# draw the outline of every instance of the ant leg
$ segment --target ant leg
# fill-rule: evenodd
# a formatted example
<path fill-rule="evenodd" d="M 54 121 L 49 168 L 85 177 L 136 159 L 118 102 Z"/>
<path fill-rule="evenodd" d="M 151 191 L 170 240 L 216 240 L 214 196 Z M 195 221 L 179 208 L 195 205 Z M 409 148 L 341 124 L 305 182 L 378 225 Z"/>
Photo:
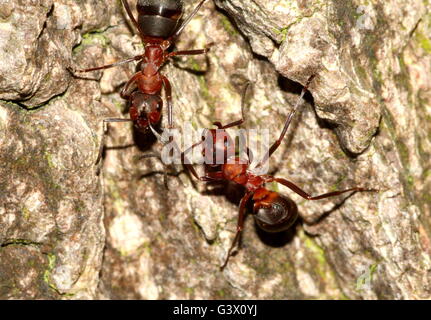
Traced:
<path fill-rule="evenodd" d="M 141 38 L 143 39 L 144 32 L 141 29 L 130 8 L 127 0 L 122 0 L 123 5 L 127 13 L 127 14 L 138 31 Z"/>
<path fill-rule="evenodd" d="M 132 91 L 134 90 L 134 87 L 131 88 L 133 89 L 130 89 L 131 87 L 141 75 L 141 72 L 137 72 L 126 84 L 123 88 L 120 93 L 121 98 L 128 100 Z"/>
<path fill-rule="evenodd" d="M 213 124 L 219 127 L 217 128 L 220 129 L 227 129 L 235 126 L 239 126 L 245 122 L 244 118 L 238 120 L 223 126 L 222 127 L 220 122 L 214 122 Z"/>
<path fill-rule="evenodd" d="M 162 78 L 163 84 L 165 88 L 167 101 L 168 117 L 168 126 L 170 129 L 173 128 L 173 115 L 172 96 L 172 88 L 169 80 L 164 76 L 162 76 Z"/>
<path fill-rule="evenodd" d="M 181 164 L 183 164 L 192 174 L 196 179 L 201 181 L 205 181 L 207 180 L 202 180 L 203 178 L 198 175 L 192 164 L 190 164 L 190 161 L 186 158 L 185 154 L 187 153 L 195 147 L 202 143 L 204 140 L 201 141 L 193 145 L 185 151 L 181 152 L 175 141 L 166 141 L 152 126 L 150 122 L 149 124 L 150 130 L 152 131 L 155 136 L 161 143 L 165 145 L 169 142 L 171 142 L 176 151 L 180 153 L 180 158 Z"/>
<path fill-rule="evenodd" d="M 206 172 L 204 176 L 199 176 L 196 171 L 193 165 L 189 164 L 183 164 L 192 174 L 197 180 L 204 182 L 210 182 L 224 180 L 222 172 Z"/>
<path fill-rule="evenodd" d="M 197 180 L 206 182 L 211 181 L 223 180 L 222 172 L 207 173 L 203 176 L 199 176 L 196 171 L 194 167 L 187 158 L 186 154 L 199 145 L 203 143 L 206 139 L 202 139 L 201 141 L 194 144 L 182 153 L 175 141 L 166 141 L 152 126 L 150 122 L 149 124 L 150 129 L 159 141 L 163 144 L 165 144 L 169 142 L 172 143 L 173 147 L 180 155 L 180 159 L 181 163 L 188 169 Z"/>
<path fill-rule="evenodd" d="M 247 82 L 242 94 L 241 101 L 241 119 L 233 122 L 223 126 L 222 127 L 220 122 L 214 122 L 213 124 L 219 127 L 217 128 L 219 129 L 227 129 L 232 127 L 242 125 L 240 124 L 244 123 L 245 119 L 244 111 L 246 103 L 246 96 L 248 92 L 250 86 L 250 82 Z"/>
<path fill-rule="evenodd" d="M 187 149 L 183 152 L 181 154 L 181 162 L 184 164 L 186 164 L 186 161 L 184 160 L 189 160 L 186 158 L 186 154 L 193 150 L 194 148 L 198 146 L 204 142 L 204 139 L 202 139 L 202 140 L 194 144 Z M 188 164 L 188 161 L 187 162 Z"/>
<path fill-rule="evenodd" d="M 154 129 L 150 121 L 149 126 L 150 130 L 152 131 L 154 135 L 157 139 L 162 145 L 166 145 L 168 142 L 172 142 L 175 149 L 178 150 L 180 150 L 179 149 L 176 144 L 175 141 L 171 141 L 170 136 L 168 141 Z M 154 154 L 151 154 L 143 155 L 142 158 L 149 158 L 154 157 L 158 158 L 165 166 L 165 164 L 161 156 L 153 153 Z M 168 191 L 169 189 L 167 181 L 167 172 L 165 169 L 164 174 L 164 181 L 165 187 Z"/>
<path fill-rule="evenodd" d="M 239 153 L 240 157 L 243 150 L 241 147 L 245 145 L 246 146 L 245 149 L 249 164 L 250 164 L 253 162 L 254 156 L 252 150 L 248 147 L 247 143 L 247 139 L 244 135 L 244 131 L 240 131 L 239 140 Z"/>
<path fill-rule="evenodd" d="M 318 200 L 326 198 L 340 195 L 347 192 L 377 192 L 380 190 L 357 187 L 356 187 L 344 190 L 338 191 L 329 192 L 321 195 L 316 196 L 312 196 L 297 186 L 293 183 L 285 179 L 279 178 L 272 178 L 268 180 L 265 182 L 270 182 L 274 181 L 279 183 L 289 188 L 293 191 L 295 192 L 302 197 L 308 200 Z"/>
<path fill-rule="evenodd" d="M 168 40 L 172 42 L 175 41 L 189 22 L 190 22 L 199 10 L 206 0 L 202 0 L 196 7 L 192 13 L 190 15 L 179 27 L 176 31 Z"/>
<path fill-rule="evenodd" d="M 129 63 L 135 61 L 141 60 L 143 58 L 142 55 L 140 55 L 125 60 L 102 66 L 93 68 L 78 70 L 77 70 L 72 67 L 67 67 L 68 70 L 74 75 L 76 74 L 74 73 L 82 73 L 94 71 L 99 70 L 106 69 Z"/>
<path fill-rule="evenodd" d="M 166 167 L 160 155 L 161 154 L 153 153 L 148 153 L 141 156 L 140 159 L 152 158 L 156 158 L 165 166 L 165 170 L 163 172 L 163 179 L 164 185 L 166 190 L 169 190 L 168 179 L 168 175 L 166 169 Z"/>
<path fill-rule="evenodd" d="M 205 175 L 200 179 L 201 181 L 212 182 L 217 181 L 226 180 L 223 175 L 223 172 L 221 171 L 216 171 L 214 172 L 205 172 Z"/>
<path fill-rule="evenodd" d="M 102 137 L 99 148 L 98 155 L 96 159 L 95 164 L 97 166 L 102 158 L 106 137 L 108 130 L 108 124 L 112 122 L 129 122 L 134 121 L 130 119 L 116 118 L 106 118 L 108 119 L 103 119 L 103 130 Z M 100 167 L 98 167 L 97 172 L 97 176 L 100 172 Z"/>
<path fill-rule="evenodd" d="M 196 147 L 200 145 L 204 142 L 204 139 L 201 140 L 201 141 L 194 144 L 183 152 L 182 152 L 180 156 L 181 158 L 181 162 L 192 174 L 196 179 L 202 181 L 207 181 L 202 179 L 205 177 L 200 177 L 197 173 L 194 167 L 187 158 L 186 155 L 188 153 L 194 149 Z"/>
<path fill-rule="evenodd" d="M 227 264 L 229 259 L 232 255 L 232 252 L 236 244 L 239 240 L 242 231 L 244 226 L 246 204 L 248 200 L 249 200 L 253 193 L 249 192 L 241 199 L 238 218 L 236 235 L 229 250 L 225 261 L 221 267 L 221 270 L 223 270 Z"/>
<path fill-rule="evenodd" d="M 196 147 L 202 144 L 205 140 L 206 139 L 203 139 L 199 142 L 195 143 L 183 152 L 181 152 L 181 162 L 192 174 L 197 180 L 205 182 L 223 180 L 223 176 L 222 172 L 219 171 L 215 172 L 205 172 L 205 176 L 199 176 L 196 171 L 194 167 L 187 158 L 186 155 L 188 153 Z M 178 151 L 178 148 L 175 142 L 173 142 L 175 147 Z"/>
<path fill-rule="evenodd" d="M 191 50 L 179 51 L 175 51 L 168 54 L 167 57 L 168 58 L 176 56 L 187 55 L 193 55 L 206 54 L 214 44 L 213 42 L 208 44 L 207 45 L 204 49 Z"/>
<path fill-rule="evenodd" d="M 315 75 L 312 75 L 307 81 L 301 92 L 300 96 L 297 101 L 292 111 L 290 112 L 286 121 L 283 129 L 279 137 L 273 144 L 263 158 L 256 166 L 255 168 L 257 168 L 263 165 L 276 150 L 280 145 L 287 131 L 293 117 L 303 100 L 303 97 L 308 89 L 308 87 L 310 84 Z"/>
<path fill-rule="evenodd" d="M 218 129 L 227 129 L 235 126 L 239 126 L 243 123 L 245 122 L 245 113 L 244 113 L 246 102 L 246 96 L 248 92 L 251 83 L 247 82 L 242 94 L 241 103 L 241 119 L 233 122 L 229 124 L 223 126 L 220 122 L 215 122 L 212 124 L 218 127 Z M 246 150 L 249 161 L 249 163 L 252 163 L 253 159 L 253 154 L 251 150 L 250 150 L 248 146 L 246 146 Z M 239 138 L 240 140 L 240 146 L 245 145 L 247 140 L 245 138 L 242 131 L 241 130 L 241 134 Z M 241 154 L 241 149 L 240 152 Z"/>
<path fill-rule="evenodd" d="M 148 124 L 148 125 L 150 129 L 158 141 L 164 146 L 168 143 L 171 142 L 171 136 L 169 136 L 169 140 L 168 140 L 155 130 L 150 121 Z M 179 150 L 175 143 L 174 146 L 177 149 L 175 150 Z"/>

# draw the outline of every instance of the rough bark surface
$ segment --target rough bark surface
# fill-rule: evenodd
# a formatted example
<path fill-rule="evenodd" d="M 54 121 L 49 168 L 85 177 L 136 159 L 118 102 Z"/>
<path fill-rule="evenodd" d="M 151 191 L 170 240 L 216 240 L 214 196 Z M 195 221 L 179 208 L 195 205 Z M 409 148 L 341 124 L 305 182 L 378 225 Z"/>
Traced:
<path fill-rule="evenodd" d="M 338 1 L 222 0 L 208 1 L 181 36 L 176 48 L 202 48 L 209 42 L 215 43 L 207 57 L 179 58 L 167 64 L 162 71 L 173 83 L 175 125 L 179 127 L 188 120 L 198 127 L 209 127 L 215 119 L 224 123 L 239 118 L 242 88 L 248 80 L 253 83 L 243 128 L 269 128 L 275 140 L 286 116 L 298 97 L 298 88 L 310 75 L 317 74 L 310 88 L 313 99 L 304 106 L 270 163 L 271 173 L 290 179 L 312 194 L 358 186 L 378 188 L 379 193 L 359 193 L 311 202 L 282 187 L 277 190 L 297 201 L 302 218 L 289 232 L 270 236 L 258 230 L 250 216 L 242 239 L 242 248 L 222 273 L 219 269 L 234 236 L 238 207 L 236 189 L 228 187 L 223 194 L 193 181 L 185 171 L 169 179 L 170 191 L 164 190 L 161 164 L 153 159 L 139 159 L 145 152 L 161 150 L 160 144 L 150 135 L 139 135 L 127 124 L 111 124 L 101 175 L 94 164 L 101 139 L 102 119 L 109 117 L 128 117 L 118 91 L 135 70 L 134 64 L 85 75 L 96 80 L 74 79 L 65 67 L 95 67 L 142 53 L 142 45 L 128 23 L 120 2 L 58 0 L 0 1 L 0 297 L 10 299 L 130 299 L 224 299 L 237 298 L 278 299 L 340 298 L 361 299 L 415 299 L 431 297 L 431 196 L 431 39 L 431 8 L 428 1 Z M 186 1 L 186 12 L 190 12 L 198 1 Z"/>

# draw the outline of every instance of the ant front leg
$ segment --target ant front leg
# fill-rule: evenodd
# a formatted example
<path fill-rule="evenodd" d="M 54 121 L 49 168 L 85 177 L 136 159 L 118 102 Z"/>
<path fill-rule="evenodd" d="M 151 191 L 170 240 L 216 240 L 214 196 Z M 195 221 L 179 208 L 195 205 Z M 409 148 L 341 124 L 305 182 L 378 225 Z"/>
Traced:
<path fill-rule="evenodd" d="M 123 88 L 120 93 L 121 98 L 128 100 L 131 94 L 135 87 L 133 86 L 137 80 L 138 78 L 142 76 L 141 72 L 137 72 L 126 84 Z"/>
<path fill-rule="evenodd" d="M 250 86 L 250 82 L 247 82 L 243 91 L 241 99 L 241 119 L 228 124 L 223 126 L 220 122 L 214 122 L 213 124 L 217 126 L 219 130 L 220 129 L 227 129 L 235 126 L 239 126 L 245 122 L 245 113 L 244 113 L 246 102 L 246 96 Z"/>
<path fill-rule="evenodd" d="M 218 181 L 223 180 L 223 175 L 221 171 L 211 172 L 209 172 L 205 171 L 205 175 L 203 176 L 199 176 L 194 167 L 188 159 L 186 155 L 188 153 L 194 149 L 196 147 L 202 144 L 205 140 L 203 137 L 202 140 L 196 143 L 195 143 L 184 151 L 180 153 L 180 160 L 182 165 L 186 167 L 197 180 L 204 182 Z M 178 152 L 179 149 L 174 140 L 173 145 L 174 143 L 174 149 L 175 147 Z"/>
<path fill-rule="evenodd" d="M 197 173 L 194 167 L 187 158 L 186 155 L 188 153 L 194 149 L 196 147 L 200 145 L 204 142 L 203 138 L 201 141 L 194 144 L 183 152 L 181 152 L 180 159 L 181 159 L 181 163 L 189 170 L 196 179 L 202 181 L 200 176 Z"/>
<path fill-rule="evenodd" d="M 196 171 L 193 165 L 192 164 L 184 163 L 185 162 L 181 163 L 188 169 L 197 180 L 204 182 L 209 182 L 220 181 L 224 180 L 223 175 L 222 171 L 210 172 L 205 171 L 205 175 L 203 176 L 199 176 Z M 183 157 L 183 153 L 181 156 Z"/>
<path fill-rule="evenodd" d="M 253 194 L 252 192 L 249 192 L 241 199 L 238 218 L 236 235 L 235 236 L 231 246 L 227 254 L 226 260 L 225 261 L 221 267 L 222 271 L 226 266 L 230 257 L 232 256 L 233 249 L 234 249 L 237 242 L 239 241 L 241 233 L 244 227 L 245 217 L 246 208 L 246 204 L 250 198 Z"/>
<path fill-rule="evenodd" d="M 246 102 L 246 96 L 248 92 L 251 83 L 247 82 L 242 94 L 241 101 L 241 119 L 233 122 L 226 125 L 222 125 L 221 122 L 213 122 L 213 125 L 217 126 L 218 130 L 223 130 L 237 126 L 238 126 L 242 125 L 245 121 L 245 113 L 244 113 Z M 245 150 L 247 153 L 248 158 L 250 164 L 253 160 L 253 154 L 251 150 L 249 148 L 247 144 L 247 140 L 244 136 L 244 132 L 242 131 L 240 132 L 239 141 L 240 139 L 239 145 L 242 146 L 246 145 Z M 242 151 L 243 150 L 240 150 L 240 155 Z"/>
<path fill-rule="evenodd" d="M 180 154 L 181 163 L 187 168 L 196 179 L 203 182 L 207 182 L 211 181 L 220 180 L 219 177 L 212 176 L 210 175 L 206 172 L 204 176 L 199 176 L 194 167 L 191 163 L 186 156 L 186 154 L 193 150 L 196 147 L 202 144 L 205 140 L 203 137 L 202 140 L 194 144 Z M 217 172 L 212 173 L 216 175 Z"/>
<path fill-rule="evenodd" d="M 297 101 L 293 109 L 289 114 L 286 120 L 285 124 L 281 133 L 279 137 L 273 144 L 263 158 L 255 167 L 256 168 L 257 168 L 263 165 L 271 156 L 277 149 L 280 145 L 288 129 L 293 117 L 295 114 L 300 105 L 302 104 L 303 98 L 311 82 L 315 76 L 316 75 L 312 75 L 307 81 L 301 92 L 300 96 Z"/>

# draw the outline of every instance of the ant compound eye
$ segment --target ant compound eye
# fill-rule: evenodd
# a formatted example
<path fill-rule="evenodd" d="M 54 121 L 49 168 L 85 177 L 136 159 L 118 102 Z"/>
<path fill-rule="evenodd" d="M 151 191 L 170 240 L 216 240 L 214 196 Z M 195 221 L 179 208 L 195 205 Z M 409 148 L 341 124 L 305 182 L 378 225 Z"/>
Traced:
<path fill-rule="evenodd" d="M 297 207 L 295 203 L 289 198 L 278 195 L 278 196 L 268 203 L 256 202 L 254 208 L 254 217 L 257 224 L 261 229 L 267 232 L 279 232 L 284 231 L 291 227 L 296 220 L 298 216 Z"/>

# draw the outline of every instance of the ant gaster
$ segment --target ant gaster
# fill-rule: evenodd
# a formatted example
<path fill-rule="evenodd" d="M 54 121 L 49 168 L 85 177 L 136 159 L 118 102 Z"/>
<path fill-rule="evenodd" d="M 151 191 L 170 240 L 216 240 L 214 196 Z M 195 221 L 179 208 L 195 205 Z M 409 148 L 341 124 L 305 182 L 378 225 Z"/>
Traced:
<path fill-rule="evenodd" d="M 265 188 L 265 184 L 273 182 L 279 183 L 287 187 L 305 199 L 310 200 L 317 200 L 340 195 L 347 192 L 368 191 L 378 191 L 359 187 L 355 187 L 344 190 L 325 193 L 317 196 L 312 196 L 288 180 L 268 175 L 259 175 L 254 173 L 249 169 L 252 161 L 250 150 L 246 149 L 248 156 L 247 161 L 236 155 L 228 157 L 234 150 L 232 139 L 225 130 L 232 127 L 241 125 L 244 121 L 244 102 L 246 89 L 243 94 L 242 111 L 242 119 L 223 126 L 218 122 L 213 123 L 219 129 L 207 129 L 205 137 L 200 141 L 181 153 L 181 159 L 184 164 L 198 180 L 207 182 L 216 181 L 230 181 L 245 187 L 245 194 L 240 201 L 236 235 L 228 252 L 224 263 L 221 267 L 222 270 L 227 264 L 239 239 L 244 226 L 246 205 L 251 198 L 253 202 L 253 216 L 258 227 L 269 233 L 285 231 L 290 228 L 299 216 L 295 202 L 288 197 Z M 213 145 L 202 150 L 205 160 L 214 163 L 214 154 L 205 154 L 205 150 L 216 153 L 220 148 L 224 149 L 224 164 L 205 164 L 205 172 L 204 176 L 199 176 L 194 168 L 186 159 L 186 154 L 194 148 L 204 142 Z M 295 106 L 289 114 L 279 137 L 272 145 L 268 151 L 255 168 L 261 167 L 279 147 L 287 131 L 293 117 L 302 102 L 304 96 L 314 76 L 311 76 L 305 85 Z"/>
<path fill-rule="evenodd" d="M 113 122 L 124 122 L 133 121 L 135 126 L 142 132 L 147 132 L 149 125 L 155 125 L 160 121 L 163 102 L 161 95 L 162 86 L 165 90 L 167 103 L 169 129 L 173 127 L 172 92 L 170 81 L 158 71 L 162 65 L 171 57 L 183 55 L 197 55 L 207 53 L 212 43 L 204 49 L 168 52 L 169 49 L 206 0 L 201 0 L 189 17 L 181 25 L 179 22 L 183 14 L 183 5 L 182 0 L 137 0 L 138 19 L 136 20 L 130 8 L 127 0 L 122 0 L 123 5 L 131 21 L 138 31 L 145 49 L 143 54 L 118 62 L 104 66 L 74 71 L 78 72 L 88 72 L 105 69 L 136 61 L 141 61 L 141 70 L 133 75 L 121 91 L 121 97 L 129 101 L 130 105 L 129 113 L 131 119 L 114 118 L 104 119 L 104 123 Z M 101 145 L 103 149 L 103 140 Z"/>

